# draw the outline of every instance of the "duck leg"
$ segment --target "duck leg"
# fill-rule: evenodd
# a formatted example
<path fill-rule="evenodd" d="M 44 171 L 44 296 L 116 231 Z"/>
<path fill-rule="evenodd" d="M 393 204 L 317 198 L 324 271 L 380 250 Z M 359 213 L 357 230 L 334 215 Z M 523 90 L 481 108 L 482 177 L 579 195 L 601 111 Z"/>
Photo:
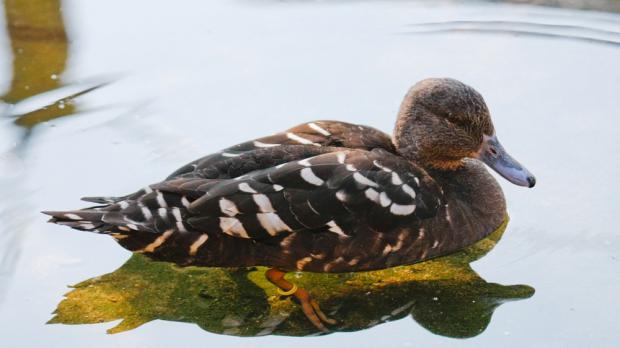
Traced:
<path fill-rule="evenodd" d="M 336 321 L 327 317 L 321 310 L 317 301 L 313 299 L 305 289 L 299 288 L 294 284 L 284 279 L 285 272 L 275 268 L 269 268 L 265 274 L 266 278 L 278 288 L 278 293 L 285 296 L 293 295 L 299 300 L 303 312 L 310 321 L 321 331 L 328 331 L 323 323 L 334 324 L 337 322 Z"/>

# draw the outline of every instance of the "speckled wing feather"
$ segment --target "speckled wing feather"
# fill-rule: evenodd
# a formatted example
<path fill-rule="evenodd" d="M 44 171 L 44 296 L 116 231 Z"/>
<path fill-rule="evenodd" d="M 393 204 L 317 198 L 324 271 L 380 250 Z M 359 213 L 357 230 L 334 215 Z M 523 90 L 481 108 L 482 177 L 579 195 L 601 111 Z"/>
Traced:
<path fill-rule="evenodd" d="M 329 232 L 345 236 L 355 233 L 355 227 L 363 223 L 378 231 L 386 230 L 397 225 L 434 215 L 441 202 L 439 189 L 431 178 L 420 168 L 384 150 L 376 149 L 372 151 L 358 150 L 343 150 L 319 155 L 248 173 L 239 177 L 208 183 L 201 189 L 182 193 L 196 198 L 190 203 L 185 223 L 193 229 L 200 231 L 218 231 L 235 237 L 261 239 L 278 236 L 282 234 L 302 231 Z M 155 186 L 156 190 L 183 192 L 182 186 L 187 186 L 186 181 L 195 182 L 197 178 L 180 178 Z"/>

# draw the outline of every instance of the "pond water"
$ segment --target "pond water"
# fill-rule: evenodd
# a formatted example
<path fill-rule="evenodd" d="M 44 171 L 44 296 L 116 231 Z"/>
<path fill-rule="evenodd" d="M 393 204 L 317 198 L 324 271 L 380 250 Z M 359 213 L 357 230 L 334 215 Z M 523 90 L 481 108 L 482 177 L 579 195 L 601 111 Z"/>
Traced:
<path fill-rule="evenodd" d="M 491 2 L 341 1 L 212 1 L 208 2 L 116 1 L 5 0 L 0 17 L 0 332 L 4 346 L 108 347 L 112 345 L 154 347 L 186 344 L 272 347 L 276 345 L 434 346 L 468 346 L 613 347 L 619 339 L 620 238 L 616 228 L 620 142 L 620 97 L 620 6 L 614 1 L 568 1 L 565 8 Z M 263 288 L 256 271 L 180 270 L 165 264 L 144 262 L 107 238 L 45 223 L 41 210 L 82 207 L 81 196 L 125 194 L 161 179 L 181 165 L 207 153 L 313 119 L 334 119 L 365 124 L 390 132 L 402 97 L 411 84 L 430 76 L 449 76 L 473 85 L 485 97 L 504 145 L 537 176 L 538 185 L 530 191 L 502 181 L 511 219 L 499 243 L 489 239 L 475 250 L 404 270 L 386 271 L 393 281 L 379 287 L 373 276 L 349 275 L 315 280 L 311 275 L 298 275 L 301 282 L 323 282 L 335 290 L 333 297 L 319 298 L 341 323 L 329 334 L 301 339 L 293 336 L 318 334 L 289 300 L 276 298 L 272 288 Z"/>

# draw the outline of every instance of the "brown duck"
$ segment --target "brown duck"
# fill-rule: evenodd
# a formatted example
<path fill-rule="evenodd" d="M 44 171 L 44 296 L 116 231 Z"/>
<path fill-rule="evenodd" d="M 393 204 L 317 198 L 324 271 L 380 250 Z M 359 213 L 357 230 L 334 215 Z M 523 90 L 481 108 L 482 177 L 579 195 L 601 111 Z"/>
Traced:
<path fill-rule="evenodd" d="M 325 316 L 306 291 L 284 279 L 286 271 L 335 272 L 366 271 L 411 264 L 454 252 L 484 238 L 500 226 L 505 218 L 506 208 L 502 190 L 481 162 L 486 164 L 514 184 L 531 187 L 535 184 L 534 176 L 509 155 L 498 142 L 488 109 L 481 95 L 472 88 L 455 79 L 424 79 L 409 90 L 400 108 L 393 137 L 370 127 L 335 121 L 318 121 L 306 123 L 277 134 L 242 143 L 199 159 L 181 168 L 164 180 L 123 197 L 88 197 L 83 199 L 100 205 L 80 210 L 45 212 L 53 217 L 50 221 L 77 229 L 111 235 L 126 249 L 147 255 L 153 259 L 183 265 L 223 267 L 269 266 L 266 277 L 281 290 L 280 294 L 296 296 L 309 320 L 321 329 L 333 321 Z"/>

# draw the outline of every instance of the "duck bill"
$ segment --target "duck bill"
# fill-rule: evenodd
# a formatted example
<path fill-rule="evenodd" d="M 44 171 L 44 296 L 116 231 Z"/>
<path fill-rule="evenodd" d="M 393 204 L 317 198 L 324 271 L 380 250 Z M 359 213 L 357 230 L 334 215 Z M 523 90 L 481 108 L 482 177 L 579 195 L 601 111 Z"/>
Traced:
<path fill-rule="evenodd" d="M 534 187 L 536 180 L 534 176 L 522 165 L 508 154 L 495 135 L 491 136 L 484 135 L 482 146 L 476 157 L 498 173 L 503 177 L 514 184 L 527 187 Z"/>

